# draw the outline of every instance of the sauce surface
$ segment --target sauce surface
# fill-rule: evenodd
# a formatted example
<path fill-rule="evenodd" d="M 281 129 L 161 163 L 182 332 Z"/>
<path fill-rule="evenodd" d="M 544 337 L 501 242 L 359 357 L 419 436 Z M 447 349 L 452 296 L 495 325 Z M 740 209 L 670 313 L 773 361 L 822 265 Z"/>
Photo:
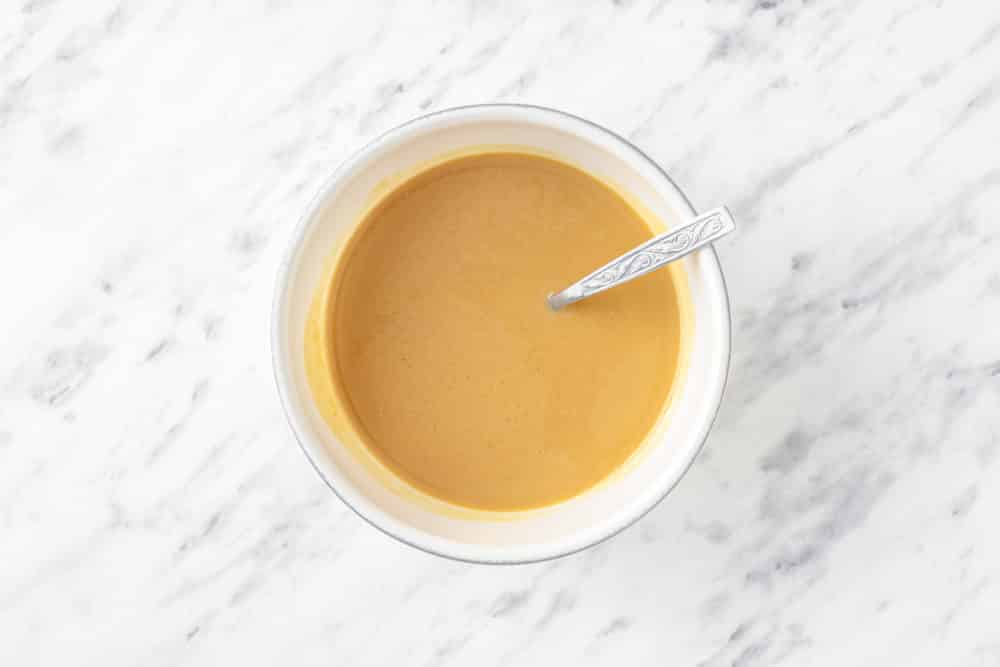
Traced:
<path fill-rule="evenodd" d="M 457 158 L 426 170 L 395 188 L 366 216 L 340 259 L 325 308 L 322 338 L 333 383 L 362 441 L 384 465 L 411 485 L 444 501 L 481 510 L 514 511 L 554 504 L 585 491 L 619 468 L 643 441 L 666 406 L 679 363 L 682 329 L 675 270 L 661 270 L 553 313 L 544 298 L 653 235 L 643 218 L 614 190 L 584 172 L 561 162 L 530 154 L 496 152 Z"/>

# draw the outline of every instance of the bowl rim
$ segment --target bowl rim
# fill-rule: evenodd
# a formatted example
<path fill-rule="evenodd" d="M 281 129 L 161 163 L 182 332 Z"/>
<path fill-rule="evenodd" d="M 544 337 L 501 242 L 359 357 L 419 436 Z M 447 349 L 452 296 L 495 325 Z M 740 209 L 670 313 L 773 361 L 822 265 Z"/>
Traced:
<path fill-rule="evenodd" d="M 483 103 L 456 106 L 438 110 L 414 117 L 375 136 L 342 160 L 309 201 L 292 230 L 277 270 L 272 299 L 270 337 L 272 372 L 286 421 L 299 447 L 312 467 L 330 490 L 356 515 L 387 536 L 426 553 L 460 562 L 480 564 L 525 564 L 542 562 L 571 555 L 605 542 L 636 523 L 666 498 L 686 475 L 701 451 L 718 417 L 728 381 L 732 351 L 732 318 L 729 294 L 723 271 L 714 246 L 702 250 L 709 260 L 708 272 L 717 274 L 721 290 L 723 315 L 721 322 L 725 329 L 722 336 L 722 364 L 713 409 L 701 428 L 699 440 L 676 477 L 649 502 L 631 515 L 614 523 L 597 538 L 563 548 L 534 548 L 543 552 L 527 557 L 510 556 L 486 557 L 479 553 L 485 548 L 481 545 L 469 545 L 430 536 L 456 548 L 450 552 L 399 534 L 355 506 L 324 472 L 304 440 L 312 437 L 300 429 L 296 413 L 299 409 L 296 398 L 291 395 L 291 371 L 284 362 L 284 352 L 287 348 L 283 315 L 296 260 L 319 210 L 346 173 L 376 148 L 414 126 L 442 116 L 489 110 L 527 112 L 580 124 L 618 142 L 637 159 L 651 167 L 684 205 L 689 216 L 697 214 L 689 199 L 659 164 L 625 137 L 599 124 L 577 115 L 547 106 L 518 103 Z"/>

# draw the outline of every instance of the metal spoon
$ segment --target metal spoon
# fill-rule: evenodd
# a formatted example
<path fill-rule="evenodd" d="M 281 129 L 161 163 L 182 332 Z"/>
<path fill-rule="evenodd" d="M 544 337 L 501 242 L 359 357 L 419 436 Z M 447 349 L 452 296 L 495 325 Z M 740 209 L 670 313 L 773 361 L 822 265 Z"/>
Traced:
<path fill-rule="evenodd" d="M 560 292 L 548 295 L 547 300 L 552 310 L 558 310 L 567 305 L 611 288 L 645 274 L 683 257 L 724 236 L 735 229 L 733 218 L 726 207 L 720 207 L 698 216 L 691 221 L 666 233 L 655 237 L 606 264 Z"/>

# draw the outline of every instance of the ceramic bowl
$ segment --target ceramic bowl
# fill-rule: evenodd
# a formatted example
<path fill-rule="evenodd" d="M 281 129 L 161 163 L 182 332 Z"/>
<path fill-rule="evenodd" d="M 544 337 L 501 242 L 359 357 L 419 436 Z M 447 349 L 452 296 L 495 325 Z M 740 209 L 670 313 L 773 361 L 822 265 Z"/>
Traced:
<path fill-rule="evenodd" d="M 448 512 L 394 489 L 362 463 L 322 419 L 313 401 L 306 375 L 303 340 L 311 305 L 335 253 L 350 236 L 379 185 L 444 155 L 482 146 L 516 146 L 552 155 L 613 184 L 670 228 L 696 214 L 683 193 L 656 163 L 625 139 L 600 126 L 566 113 L 536 106 L 492 104 L 455 108 L 419 117 L 376 138 L 340 166 L 320 192 L 293 233 L 288 253 L 280 266 L 273 309 L 272 344 L 274 371 L 281 400 L 294 434 L 312 465 L 330 488 L 361 517 L 390 536 L 424 551 L 460 560 L 489 563 L 523 563 L 563 556 L 603 541 L 636 521 L 665 497 L 690 467 L 707 437 L 722 398 L 730 357 L 730 321 L 728 297 L 715 250 L 705 249 L 683 259 L 693 306 L 691 343 L 680 391 L 641 448 L 636 461 L 602 484 L 570 500 L 538 510 L 504 514 Z"/>

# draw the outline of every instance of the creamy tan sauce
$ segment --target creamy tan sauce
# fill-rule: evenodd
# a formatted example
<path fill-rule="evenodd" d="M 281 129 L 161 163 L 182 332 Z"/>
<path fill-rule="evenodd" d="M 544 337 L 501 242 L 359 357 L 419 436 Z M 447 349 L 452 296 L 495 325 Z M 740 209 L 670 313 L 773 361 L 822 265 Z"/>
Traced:
<path fill-rule="evenodd" d="M 323 359 L 330 384 L 314 383 L 314 393 L 333 386 L 360 439 L 383 464 L 415 488 L 447 502 L 483 510 L 513 511 L 549 505 L 582 493 L 612 473 L 638 448 L 664 409 L 680 362 L 682 325 L 676 269 L 658 271 L 557 312 L 549 311 L 544 297 L 653 235 L 643 218 L 614 190 L 573 166 L 535 155 L 510 152 L 464 156 L 429 169 L 397 186 L 370 212 L 355 233 L 334 272 L 318 335 L 307 338 L 307 344 L 324 346 L 321 356 L 307 350 L 307 359 Z"/>

